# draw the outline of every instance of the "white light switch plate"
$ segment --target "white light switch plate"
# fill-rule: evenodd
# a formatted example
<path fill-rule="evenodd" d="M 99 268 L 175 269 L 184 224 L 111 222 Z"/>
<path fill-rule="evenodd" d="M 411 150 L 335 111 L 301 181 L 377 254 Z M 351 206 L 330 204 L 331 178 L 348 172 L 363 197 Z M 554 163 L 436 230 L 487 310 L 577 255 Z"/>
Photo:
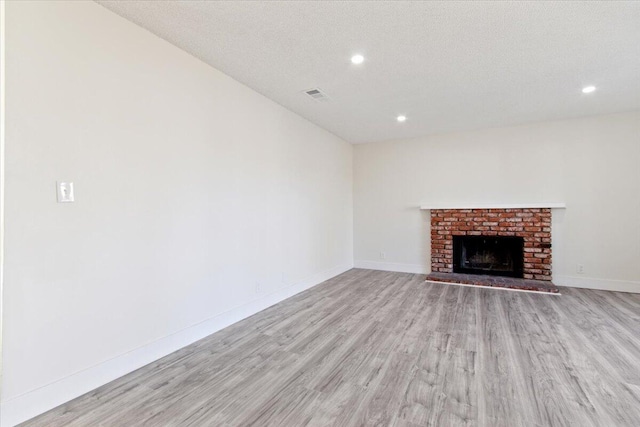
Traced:
<path fill-rule="evenodd" d="M 65 182 L 57 181 L 57 199 L 58 203 L 69 203 L 74 202 L 74 191 L 73 182 Z"/>

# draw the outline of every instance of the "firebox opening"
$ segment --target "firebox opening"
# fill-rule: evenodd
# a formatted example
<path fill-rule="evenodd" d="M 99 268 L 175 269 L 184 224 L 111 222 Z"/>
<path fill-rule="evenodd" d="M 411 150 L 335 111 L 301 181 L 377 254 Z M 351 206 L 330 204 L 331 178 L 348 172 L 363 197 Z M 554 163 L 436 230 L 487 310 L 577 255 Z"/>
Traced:
<path fill-rule="evenodd" d="M 453 273 L 460 273 L 490 275 L 523 278 L 524 244 L 524 239 L 520 237 L 486 236 L 453 236 Z"/>

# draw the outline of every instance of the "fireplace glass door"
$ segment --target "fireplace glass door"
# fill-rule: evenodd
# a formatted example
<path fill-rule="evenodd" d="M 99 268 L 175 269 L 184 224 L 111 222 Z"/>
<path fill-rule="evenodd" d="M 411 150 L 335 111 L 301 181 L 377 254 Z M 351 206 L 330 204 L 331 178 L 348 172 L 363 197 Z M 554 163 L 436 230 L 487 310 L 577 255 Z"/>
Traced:
<path fill-rule="evenodd" d="M 487 236 L 453 236 L 453 273 L 479 274 L 522 278 L 524 254 L 523 250 L 524 242 L 523 238 L 519 237 Z"/>

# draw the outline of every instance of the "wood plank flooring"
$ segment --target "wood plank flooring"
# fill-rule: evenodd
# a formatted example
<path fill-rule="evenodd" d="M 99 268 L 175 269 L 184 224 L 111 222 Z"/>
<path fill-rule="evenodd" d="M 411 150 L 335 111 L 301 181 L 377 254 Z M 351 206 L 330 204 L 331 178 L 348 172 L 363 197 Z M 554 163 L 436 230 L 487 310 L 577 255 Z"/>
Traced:
<path fill-rule="evenodd" d="M 354 269 L 289 299 L 24 424 L 28 426 L 399 426 L 640 426 L 640 295 L 562 287 L 562 296 L 476 288 L 425 282 L 422 275 Z"/>

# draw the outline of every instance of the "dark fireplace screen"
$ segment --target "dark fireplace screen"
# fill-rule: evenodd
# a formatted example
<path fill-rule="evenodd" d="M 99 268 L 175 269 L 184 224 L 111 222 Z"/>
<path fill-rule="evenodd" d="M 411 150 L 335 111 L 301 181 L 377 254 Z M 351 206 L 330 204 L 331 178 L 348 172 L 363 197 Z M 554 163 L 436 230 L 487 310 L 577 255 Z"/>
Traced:
<path fill-rule="evenodd" d="M 523 278 L 523 253 L 524 239 L 520 237 L 482 236 L 453 236 L 453 273 L 459 273 L 503 276 Z"/>

